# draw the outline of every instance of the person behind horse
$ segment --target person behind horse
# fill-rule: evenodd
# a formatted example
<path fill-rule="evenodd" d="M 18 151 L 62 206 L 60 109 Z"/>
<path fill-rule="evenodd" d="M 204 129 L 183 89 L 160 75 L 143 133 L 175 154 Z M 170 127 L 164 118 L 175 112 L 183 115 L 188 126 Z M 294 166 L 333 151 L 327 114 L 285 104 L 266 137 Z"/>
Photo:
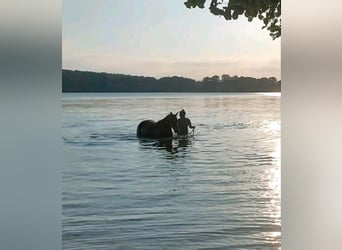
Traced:
<path fill-rule="evenodd" d="M 190 119 L 189 119 L 185 117 L 186 113 L 184 109 L 182 109 L 179 113 L 180 117 L 177 122 L 178 122 L 178 135 L 187 135 L 188 133 L 188 127 L 192 129 L 196 128 L 194 127 L 196 126 L 192 126 Z"/>

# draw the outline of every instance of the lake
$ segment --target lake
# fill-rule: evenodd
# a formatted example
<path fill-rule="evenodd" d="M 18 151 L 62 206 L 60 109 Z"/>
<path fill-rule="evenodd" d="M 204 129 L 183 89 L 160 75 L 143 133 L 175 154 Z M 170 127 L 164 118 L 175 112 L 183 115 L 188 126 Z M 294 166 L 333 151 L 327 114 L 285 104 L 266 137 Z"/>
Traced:
<path fill-rule="evenodd" d="M 63 93 L 62 133 L 63 141 L 63 160 L 62 227 L 63 249 L 281 249 L 280 144 L 280 93 Z M 136 138 L 136 128 L 139 122 L 145 119 L 160 120 L 172 111 L 174 113 L 184 108 L 195 127 L 194 136 L 185 140 L 173 139 L 169 145 L 162 144 L 157 140 L 140 140 Z"/>

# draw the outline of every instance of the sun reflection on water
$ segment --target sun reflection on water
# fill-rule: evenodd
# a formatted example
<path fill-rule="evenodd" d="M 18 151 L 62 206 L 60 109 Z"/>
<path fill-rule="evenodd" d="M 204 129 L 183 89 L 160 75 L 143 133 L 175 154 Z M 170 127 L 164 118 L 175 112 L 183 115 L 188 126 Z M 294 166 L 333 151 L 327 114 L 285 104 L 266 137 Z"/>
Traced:
<path fill-rule="evenodd" d="M 273 131 L 271 132 L 279 132 L 280 130 L 280 123 L 276 121 L 270 121 L 269 123 L 268 121 L 267 127 L 271 130 Z"/>
<path fill-rule="evenodd" d="M 275 141 L 274 150 L 271 154 L 272 158 L 272 169 L 267 170 L 266 177 L 268 182 L 267 185 L 268 187 L 267 196 L 271 197 L 270 201 L 267 206 L 267 213 L 269 217 L 273 220 L 273 225 L 276 225 L 277 231 L 267 232 L 266 239 L 272 241 L 275 245 L 279 245 L 279 249 L 281 249 L 281 234 L 280 230 L 281 224 L 281 205 L 280 207 L 281 201 L 281 163 L 280 159 L 281 149 L 281 139 L 279 138 Z M 272 128 L 274 130 L 280 130 L 280 125 L 271 122 L 269 128 Z"/>

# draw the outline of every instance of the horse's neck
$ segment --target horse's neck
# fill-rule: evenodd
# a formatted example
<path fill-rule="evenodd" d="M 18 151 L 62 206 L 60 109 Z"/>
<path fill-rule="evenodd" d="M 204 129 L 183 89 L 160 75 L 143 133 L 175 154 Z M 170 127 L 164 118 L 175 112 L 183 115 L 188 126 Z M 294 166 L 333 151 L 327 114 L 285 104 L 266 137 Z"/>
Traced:
<path fill-rule="evenodd" d="M 168 119 L 168 116 L 165 117 L 165 118 L 157 122 L 156 125 L 165 126 L 170 126 L 170 123 Z"/>

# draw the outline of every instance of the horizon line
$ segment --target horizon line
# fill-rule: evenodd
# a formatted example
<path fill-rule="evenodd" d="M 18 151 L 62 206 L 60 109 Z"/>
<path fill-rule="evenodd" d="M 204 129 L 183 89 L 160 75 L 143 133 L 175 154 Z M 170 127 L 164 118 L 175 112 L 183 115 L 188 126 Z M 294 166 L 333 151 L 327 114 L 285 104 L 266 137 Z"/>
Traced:
<path fill-rule="evenodd" d="M 193 78 L 183 76 L 179 75 L 167 76 L 163 76 L 159 78 L 151 76 L 142 75 L 134 74 L 114 73 L 110 72 L 101 71 L 84 70 L 74 69 L 63 69 L 62 67 L 62 72 L 63 70 L 74 71 L 85 72 L 96 73 L 100 73 L 111 74 L 116 75 L 114 74 L 121 75 L 132 76 L 145 77 L 149 77 L 154 78 L 158 80 L 167 77 L 178 77 L 195 80 L 196 81 L 203 81 L 204 77 L 200 80 L 196 80 Z M 220 78 L 220 80 L 223 75 L 228 75 L 233 78 L 236 76 L 239 77 L 246 77 L 258 79 L 266 78 L 268 79 L 273 77 L 277 79 L 277 81 L 281 81 L 281 79 L 276 78 L 278 77 L 272 76 L 266 77 L 266 76 L 258 78 L 257 77 L 237 75 L 233 74 L 235 75 L 225 74 L 224 73 L 220 75 L 215 74 L 210 76 L 205 76 L 208 77 L 219 76 Z"/>

